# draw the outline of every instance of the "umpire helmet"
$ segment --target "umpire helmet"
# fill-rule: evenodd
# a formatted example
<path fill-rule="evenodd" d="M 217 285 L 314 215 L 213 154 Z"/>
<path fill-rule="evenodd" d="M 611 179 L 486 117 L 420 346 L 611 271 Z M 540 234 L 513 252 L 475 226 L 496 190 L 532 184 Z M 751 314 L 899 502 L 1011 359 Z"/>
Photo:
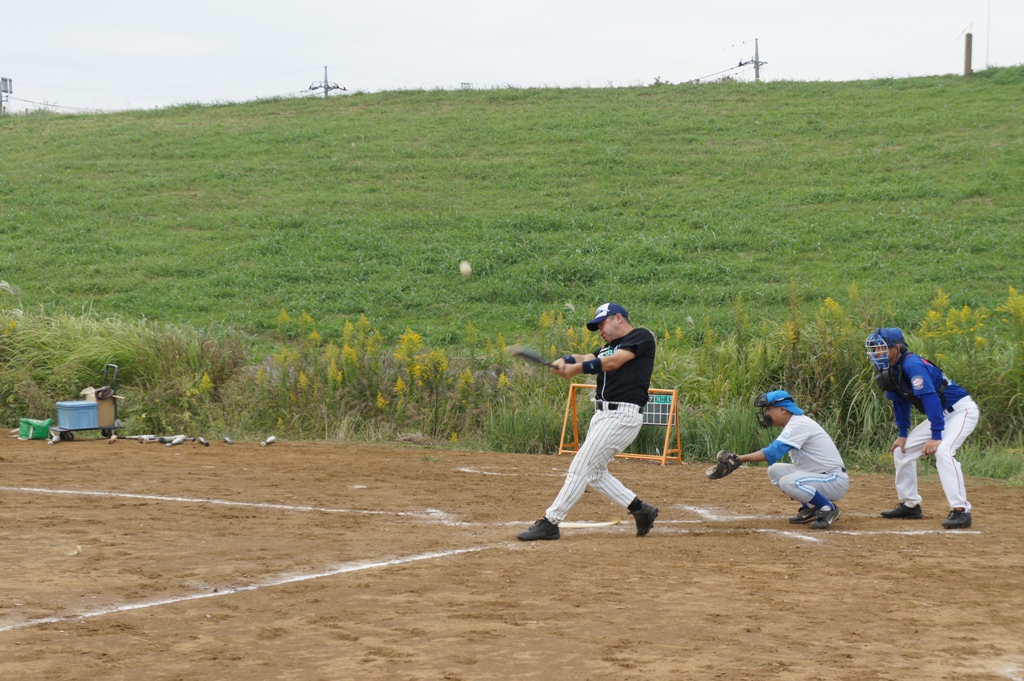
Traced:
<path fill-rule="evenodd" d="M 892 347 L 900 347 L 905 351 L 907 347 L 902 331 L 898 328 L 893 327 L 889 328 L 880 328 L 868 336 L 865 342 L 868 358 L 879 372 L 889 368 L 889 360 L 888 349 Z"/>

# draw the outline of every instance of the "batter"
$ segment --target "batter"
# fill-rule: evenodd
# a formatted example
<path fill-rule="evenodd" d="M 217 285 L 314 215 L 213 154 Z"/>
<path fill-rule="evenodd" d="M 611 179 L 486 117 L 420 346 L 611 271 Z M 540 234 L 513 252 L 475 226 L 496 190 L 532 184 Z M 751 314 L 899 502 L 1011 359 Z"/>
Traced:
<path fill-rule="evenodd" d="M 516 537 L 523 541 L 560 539 L 559 524 L 579 500 L 589 485 L 632 514 L 635 520 L 638 537 L 648 535 L 658 514 L 658 508 L 644 502 L 608 471 L 608 464 L 633 441 L 641 428 L 654 363 L 656 344 L 654 335 L 648 329 L 632 327 L 626 308 L 614 303 L 606 303 L 599 307 L 594 318 L 586 326 L 591 331 L 597 331 L 606 344 L 593 354 L 571 354 L 554 361 L 552 370 L 567 380 L 582 373 L 595 375 L 597 383 L 595 410 L 586 438 L 572 461 L 562 488 L 543 517 Z"/>

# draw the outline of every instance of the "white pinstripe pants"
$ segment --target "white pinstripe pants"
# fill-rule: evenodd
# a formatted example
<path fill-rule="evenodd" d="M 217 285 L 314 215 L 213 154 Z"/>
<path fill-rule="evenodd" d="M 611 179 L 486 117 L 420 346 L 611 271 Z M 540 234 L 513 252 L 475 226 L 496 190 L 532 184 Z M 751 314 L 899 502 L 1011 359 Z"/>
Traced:
<path fill-rule="evenodd" d="M 979 420 L 979 410 L 970 396 L 961 399 L 952 406 L 952 413 L 943 414 L 945 423 L 941 442 L 934 456 L 941 485 L 951 508 L 963 508 L 969 512 L 972 507 L 967 500 L 963 476 L 960 463 L 954 458 L 957 450 L 974 430 Z M 897 449 L 893 452 L 896 471 L 895 484 L 900 501 L 909 506 L 919 505 L 922 499 L 918 491 L 917 461 L 922 455 L 924 446 L 931 438 L 931 423 L 926 418 L 908 433 L 904 452 Z"/>
<path fill-rule="evenodd" d="M 608 464 L 636 438 L 644 419 L 637 408 L 631 410 L 620 405 L 617 411 L 597 411 L 592 418 L 586 438 L 570 465 L 564 484 L 545 516 L 552 523 L 560 523 L 579 500 L 589 485 L 623 508 L 627 508 L 636 496 L 608 471 Z"/>

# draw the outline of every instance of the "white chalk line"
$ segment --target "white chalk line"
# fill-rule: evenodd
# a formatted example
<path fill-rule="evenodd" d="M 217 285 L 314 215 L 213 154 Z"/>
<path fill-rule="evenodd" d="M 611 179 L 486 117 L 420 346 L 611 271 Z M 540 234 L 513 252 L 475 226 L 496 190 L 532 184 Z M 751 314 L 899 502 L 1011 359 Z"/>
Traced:
<path fill-rule="evenodd" d="M 651 537 L 656 533 L 705 535 L 706 534 L 734 534 L 738 535 L 758 533 L 765 534 L 772 534 L 813 543 L 817 543 L 823 541 L 825 537 L 814 536 L 797 532 L 767 528 L 715 528 L 697 529 L 663 528 L 660 533 L 657 522 L 651 532 Z"/>
<path fill-rule="evenodd" d="M 860 535 L 902 535 L 906 536 L 925 535 L 930 535 L 934 534 L 947 536 L 966 535 L 980 535 L 984 533 L 977 530 L 968 530 L 958 529 L 954 530 L 946 529 L 924 530 L 890 530 L 870 531 L 836 530 L 830 529 L 829 532 L 835 534 L 842 534 L 855 536 Z"/>
<path fill-rule="evenodd" d="M 566 473 L 550 473 L 546 474 L 524 473 L 499 472 L 493 471 L 483 470 L 473 467 L 463 467 L 456 469 L 459 472 L 483 475 L 498 476 L 523 477 L 564 477 Z"/>
<path fill-rule="evenodd" d="M 345 509 L 304 505 L 293 505 L 184 497 L 104 491 L 70 490 L 0 486 L 0 491 L 58 495 L 102 497 L 100 498 L 123 498 L 143 500 L 217 505 L 303 512 L 373 515 L 390 515 L 403 517 L 424 518 L 453 525 L 466 524 L 451 520 L 449 513 L 436 509 L 427 509 L 422 512 L 409 512 Z"/>
<path fill-rule="evenodd" d="M 117 613 L 228 595 L 287 584 L 311 580 L 364 570 L 392 566 L 486 550 L 496 546 L 486 546 L 420 554 L 382 561 L 345 563 L 319 573 L 281 577 L 253 585 L 219 588 L 213 592 L 207 592 L 145 602 L 119 605 L 109 608 L 56 617 L 48 617 L 0 627 L 0 633 L 25 628 L 54 623 L 69 622 Z"/>

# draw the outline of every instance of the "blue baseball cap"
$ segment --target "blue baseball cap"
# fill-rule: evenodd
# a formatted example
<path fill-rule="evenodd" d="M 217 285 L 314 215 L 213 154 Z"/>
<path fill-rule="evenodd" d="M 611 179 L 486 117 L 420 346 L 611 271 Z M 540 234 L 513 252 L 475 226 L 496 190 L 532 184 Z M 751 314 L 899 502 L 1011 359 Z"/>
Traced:
<path fill-rule="evenodd" d="M 885 342 L 888 347 L 892 347 L 896 345 L 906 345 L 903 333 L 901 328 L 891 327 L 889 328 L 881 328 L 876 331 L 876 334 Z"/>
<path fill-rule="evenodd" d="M 594 319 L 590 320 L 586 325 L 587 329 L 591 331 L 596 331 L 601 323 L 607 318 L 614 315 L 619 314 L 628 319 L 628 311 L 623 307 L 615 303 L 606 303 L 597 308 Z"/>
<path fill-rule="evenodd" d="M 784 390 L 775 390 L 777 391 L 768 392 L 765 397 L 767 406 L 774 406 L 783 408 L 795 415 L 801 415 L 805 412 L 798 407 L 790 394 Z"/>

